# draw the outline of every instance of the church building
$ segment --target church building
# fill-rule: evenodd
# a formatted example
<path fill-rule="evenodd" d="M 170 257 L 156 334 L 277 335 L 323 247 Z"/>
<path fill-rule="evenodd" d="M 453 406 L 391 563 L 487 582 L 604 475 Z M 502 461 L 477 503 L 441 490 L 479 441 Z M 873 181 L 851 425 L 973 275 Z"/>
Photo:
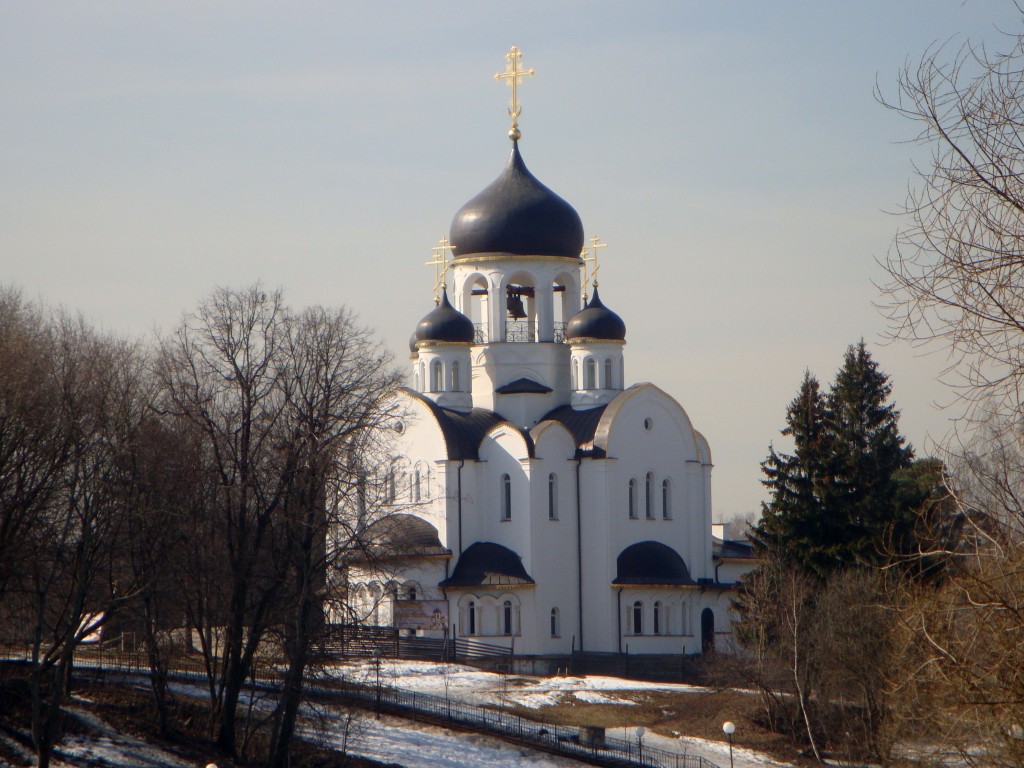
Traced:
<path fill-rule="evenodd" d="M 511 648 L 518 655 L 566 655 L 573 651 L 674 654 L 729 648 L 731 584 L 749 561 L 749 548 L 712 537 L 712 450 L 678 401 L 652 383 L 632 383 L 626 364 L 627 323 L 613 310 L 614 295 L 599 295 L 596 275 L 598 239 L 585 249 L 584 228 L 576 209 L 533 176 L 521 155 L 517 84 L 533 70 L 521 70 L 519 50 L 512 48 L 504 75 L 512 86 L 511 155 L 498 177 L 457 211 L 439 253 L 440 270 L 435 307 L 420 320 L 411 339 L 411 386 L 397 392 L 402 417 L 395 425 L 395 459 L 388 471 L 387 516 L 373 528 L 388 543 L 390 575 L 357 574 L 350 588 L 362 622 L 397 626 L 426 636 L 467 638 Z"/>

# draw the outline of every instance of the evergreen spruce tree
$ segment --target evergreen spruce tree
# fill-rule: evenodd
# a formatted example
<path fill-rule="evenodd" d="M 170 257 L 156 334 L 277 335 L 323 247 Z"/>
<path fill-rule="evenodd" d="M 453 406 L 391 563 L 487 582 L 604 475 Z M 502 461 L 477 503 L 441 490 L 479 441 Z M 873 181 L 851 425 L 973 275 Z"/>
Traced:
<path fill-rule="evenodd" d="M 894 474 L 912 465 L 913 453 L 898 430 L 899 412 L 889 400 L 892 388 L 888 376 L 881 371 L 861 339 L 860 344 L 850 346 L 826 400 L 825 419 L 831 447 L 830 467 L 831 485 L 828 514 L 833 519 L 838 536 L 831 544 L 836 565 L 860 563 L 877 563 L 884 559 L 884 543 L 893 540 L 893 527 L 905 524 L 905 511 L 898 501 Z"/>
<path fill-rule="evenodd" d="M 762 517 L 750 534 L 759 557 L 771 556 L 784 563 L 791 563 L 816 573 L 820 568 L 822 539 L 831 538 L 827 530 L 829 519 L 826 513 L 830 451 L 825 418 L 826 402 L 821 393 L 819 381 L 807 370 L 798 394 L 787 408 L 785 429 L 781 433 L 794 441 L 794 454 L 777 453 L 773 446 L 761 467 L 765 477 L 762 482 L 770 490 L 771 500 L 762 504 Z"/>
<path fill-rule="evenodd" d="M 889 401 L 891 385 L 862 342 L 849 347 L 831 390 L 824 397 L 813 374 L 806 372 L 797 397 L 789 404 L 783 435 L 793 438 L 794 454 L 777 453 L 773 446 L 761 467 L 771 499 L 762 505 L 762 517 L 750 534 L 759 557 L 772 557 L 820 577 L 847 566 L 881 562 L 894 541 L 909 541 L 906 529 L 914 523 L 905 504 L 901 502 L 895 475 L 910 466 L 914 454 L 898 431 L 899 413 Z"/>

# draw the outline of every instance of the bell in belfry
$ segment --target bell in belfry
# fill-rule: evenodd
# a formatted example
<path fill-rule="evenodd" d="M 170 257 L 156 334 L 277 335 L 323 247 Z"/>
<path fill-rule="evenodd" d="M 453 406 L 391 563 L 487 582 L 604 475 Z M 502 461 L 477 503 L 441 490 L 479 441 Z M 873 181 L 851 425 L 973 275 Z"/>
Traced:
<path fill-rule="evenodd" d="M 514 320 L 518 320 L 526 318 L 527 314 L 524 307 L 521 295 L 510 292 L 507 297 L 507 310 L 509 318 Z"/>

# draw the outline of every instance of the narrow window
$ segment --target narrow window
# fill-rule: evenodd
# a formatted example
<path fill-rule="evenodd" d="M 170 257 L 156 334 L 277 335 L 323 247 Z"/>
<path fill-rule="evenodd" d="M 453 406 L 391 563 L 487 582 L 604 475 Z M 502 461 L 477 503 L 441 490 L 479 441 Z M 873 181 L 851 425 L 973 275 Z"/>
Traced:
<path fill-rule="evenodd" d="M 637 495 L 638 485 L 637 480 L 634 478 L 629 481 L 628 496 L 628 511 L 629 519 L 638 519 L 637 500 Z"/>
<path fill-rule="evenodd" d="M 620 358 L 620 362 L 619 367 L 620 369 L 619 374 L 620 390 L 625 388 L 624 360 L 624 358 Z"/>
<path fill-rule="evenodd" d="M 572 386 L 574 390 L 580 390 L 579 366 L 579 362 L 576 358 L 572 362 Z"/>
<path fill-rule="evenodd" d="M 425 362 L 421 362 L 419 366 L 419 382 L 425 391 L 427 383 L 426 374 L 426 366 Z"/>
<path fill-rule="evenodd" d="M 451 391 L 458 392 L 462 391 L 460 385 L 460 367 L 458 361 L 453 361 L 451 365 Z"/>
<path fill-rule="evenodd" d="M 664 479 L 662 485 L 662 504 L 663 520 L 672 520 L 671 491 L 671 484 L 669 479 Z"/>
<path fill-rule="evenodd" d="M 394 504 L 396 500 L 397 490 L 397 486 L 396 471 L 394 466 L 390 467 L 386 478 L 385 493 L 385 503 L 390 504 Z"/>
<path fill-rule="evenodd" d="M 501 482 L 502 501 L 501 508 L 501 520 L 506 521 L 511 520 L 512 501 L 511 488 L 511 480 L 509 474 L 503 474 Z"/>
<path fill-rule="evenodd" d="M 560 637 L 559 616 L 559 609 L 557 608 L 552 608 L 550 616 L 550 629 L 551 637 L 554 638 Z"/>
<path fill-rule="evenodd" d="M 680 606 L 680 612 L 681 634 L 686 635 L 688 634 L 688 608 L 687 604 L 684 600 Z"/>
<path fill-rule="evenodd" d="M 413 502 L 420 502 L 422 494 L 421 483 L 421 475 L 418 468 L 414 470 L 413 477 Z"/>
<path fill-rule="evenodd" d="M 503 634 L 510 637 L 513 633 L 513 608 L 510 599 L 503 602 Z"/>
<path fill-rule="evenodd" d="M 658 635 L 662 634 L 662 607 L 660 601 L 655 601 L 653 605 L 653 634 Z"/>
<path fill-rule="evenodd" d="M 655 519 L 654 498 L 654 477 L 653 473 L 646 474 L 645 489 L 645 511 L 646 519 L 651 520 Z"/>
<path fill-rule="evenodd" d="M 557 483 L 556 474 L 549 474 L 548 485 L 548 514 L 549 520 L 558 520 L 557 497 Z"/>
<path fill-rule="evenodd" d="M 440 360 L 434 360 L 431 364 L 431 392 L 443 392 L 443 368 Z"/>
<path fill-rule="evenodd" d="M 613 376 L 612 372 L 613 368 L 612 359 L 607 357 L 604 364 L 604 376 L 603 389 L 610 389 L 614 388 Z"/>
<path fill-rule="evenodd" d="M 643 604 L 640 600 L 634 602 L 633 607 L 632 627 L 634 635 L 643 635 Z"/>
<path fill-rule="evenodd" d="M 596 389 L 596 366 L 595 362 L 592 358 L 588 358 L 585 362 L 585 386 L 584 388 L 589 390 Z"/>
<path fill-rule="evenodd" d="M 477 635 L 477 625 L 476 606 L 475 602 L 470 600 L 467 607 L 468 627 L 468 635 Z"/>

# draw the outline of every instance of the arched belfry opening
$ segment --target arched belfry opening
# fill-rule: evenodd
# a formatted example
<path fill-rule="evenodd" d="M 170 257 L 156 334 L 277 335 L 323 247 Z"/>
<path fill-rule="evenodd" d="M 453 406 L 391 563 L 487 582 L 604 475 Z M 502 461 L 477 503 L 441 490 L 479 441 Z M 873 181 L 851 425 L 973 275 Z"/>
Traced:
<path fill-rule="evenodd" d="M 567 342 L 566 332 L 569 321 L 580 309 L 579 271 L 577 269 L 575 274 L 568 272 L 562 273 L 555 278 L 552 284 L 553 308 L 553 324 L 551 340 L 555 342 Z"/>
<path fill-rule="evenodd" d="M 490 308 L 490 294 L 486 278 L 481 275 L 473 275 L 463 283 L 462 302 L 463 311 L 470 319 L 474 326 L 474 344 L 481 344 L 493 340 L 489 332 L 490 328 L 490 320 L 489 316 Z"/>
<path fill-rule="evenodd" d="M 504 342 L 535 342 L 539 340 L 539 322 L 544 314 L 541 308 L 535 281 L 531 274 L 520 272 L 509 277 L 504 286 Z"/>

